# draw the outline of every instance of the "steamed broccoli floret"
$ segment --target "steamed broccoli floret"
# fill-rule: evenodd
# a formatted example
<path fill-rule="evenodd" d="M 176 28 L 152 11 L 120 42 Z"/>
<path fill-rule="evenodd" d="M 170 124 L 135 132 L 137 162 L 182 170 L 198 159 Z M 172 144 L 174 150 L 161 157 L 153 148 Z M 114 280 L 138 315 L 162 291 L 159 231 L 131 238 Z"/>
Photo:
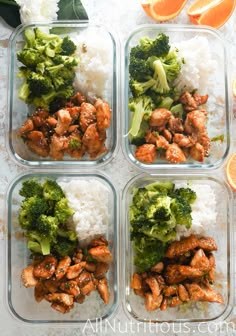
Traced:
<path fill-rule="evenodd" d="M 137 135 L 136 136 L 131 138 L 131 144 L 134 145 L 139 146 L 145 143 L 146 143 L 145 137 L 146 133 L 149 129 L 149 124 L 147 120 L 142 120 L 141 125 L 140 123 L 140 128 Z"/>
<path fill-rule="evenodd" d="M 194 203 L 197 197 L 197 195 L 195 191 L 189 188 L 179 188 L 175 190 L 175 194 L 179 195 L 180 197 L 184 199 L 187 203 L 192 204 Z"/>
<path fill-rule="evenodd" d="M 76 241 L 77 239 L 77 235 L 75 231 L 61 228 L 59 228 L 57 233 L 58 235 L 59 236 L 65 238 L 66 238 L 71 241 Z"/>
<path fill-rule="evenodd" d="M 61 223 L 65 223 L 68 219 L 68 218 L 74 214 L 74 210 L 69 207 L 68 202 L 66 198 L 61 198 L 55 205 L 55 210 L 54 208 L 55 214 L 60 224 Z"/>
<path fill-rule="evenodd" d="M 51 239 L 49 240 L 54 240 L 57 234 L 58 228 L 59 223 L 57 218 L 52 216 L 48 216 L 44 214 L 41 214 L 38 219 L 37 222 L 37 230 L 41 233 L 45 235 Z"/>
<path fill-rule="evenodd" d="M 68 239 L 62 237 L 58 237 L 57 244 L 54 245 L 53 250 L 56 253 L 60 256 L 69 256 L 73 255 L 74 252 L 77 247 L 77 241 L 68 240 Z"/>
<path fill-rule="evenodd" d="M 172 199 L 171 204 L 171 210 L 174 215 L 176 219 L 176 223 L 180 225 L 184 225 L 187 227 L 185 228 L 190 228 L 192 224 L 192 218 L 191 214 L 192 210 L 190 205 L 185 199 L 181 197 L 176 195 L 175 198 Z"/>
<path fill-rule="evenodd" d="M 35 227 L 38 219 L 40 215 L 46 212 L 48 208 L 48 206 L 46 202 L 43 198 L 40 197 L 35 195 L 27 198 L 22 202 L 22 205 L 19 214 L 19 218 L 18 216 L 20 226 L 25 229 L 29 229 Z"/>
<path fill-rule="evenodd" d="M 50 78 L 41 74 L 33 72 L 32 71 L 27 80 L 28 86 L 29 84 L 29 89 L 31 93 L 32 94 L 37 97 L 39 97 L 49 92 L 54 89 L 53 88 L 52 82 Z"/>
<path fill-rule="evenodd" d="M 171 211 L 170 206 L 171 202 L 171 198 L 167 196 L 157 196 L 157 197 L 150 201 L 149 205 L 146 208 L 146 217 L 149 219 L 153 218 L 161 221 L 167 221 L 170 219 L 171 215 Z"/>
<path fill-rule="evenodd" d="M 133 114 L 131 125 L 131 127 L 129 131 L 129 135 L 132 137 L 136 137 L 137 136 L 140 129 L 140 126 L 142 122 L 145 115 L 149 116 L 151 113 L 153 109 L 153 104 L 151 98 L 147 96 L 141 96 L 136 98 L 130 99 L 129 104 L 129 108 L 130 110 Z"/>
<path fill-rule="evenodd" d="M 132 79 L 141 82 L 145 82 L 152 74 L 152 72 L 150 68 L 148 62 L 147 64 L 146 60 L 140 59 L 133 57 L 130 58 L 129 67 L 129 73 Z"/>
<path fill-rule="evenodd" d="M 156 181 L 154 182 L 149 184 L 145 186 L 145 190 L 146 189 L 150 191 L 157 191 L 163 194 L 165 193 L 166 194 L 173 191 L 175 187 L 175 184 L 173 182 L 169 181 Z"/>
<path fill-rule="evenodd" d="M 58 201 L 63 198 L 65 197 L 64 192 L 56 181 L 51 179 L 47 179 L 43 184 L 43 195 L 46 200 L 49 200 Z"/>
<path fill-rule="evenodd" d="M 76 50 L 76 46 L 72 40 L 71 41 L 67 35 L 65 38 L 64 36 L 61 47 L 62 50 L 61 54 L 64 55 L 72 55 Z"/>
<path fill-rule="evenodd" d="M 26 48 L 28 49 L 24 49 L 18 52 L 17 53 L 17 59 L 27 67 L 33 69 L 38 65 L 36 64 L 43 62 L 44 58 L 45 57 L 36 50 L 32 48 Z"/>
<path fill-rule="evenodd" d="M 26 198 L 34 196 L 38 196 L 41 197 L 43 192 L 43 189 L 41 185 L 36 178 L 30 178 L 32 179 L 28 179 L 24 181 L 23 180 L 22 186 L 19 192 L 20 195 Z"/>
<path fill-rule="evenodd" d="M 57 64 L 63 64 L 63 66 L 70 68 L 72 68 L 78 65 L 78 61 L 75 57 L 71 56 L 62 55 L 58 55 L 54 58 L 54 62 L 57 66 Z"/>
<path fill-rule="evenodd" d="M 46 236 L 43 234 L 41 234 L 37 231 L 28 231 L 26 234 L 28 241 L 27 245 L 30 250 L 35 253 L 39 253 L 45 255 L 51 254 L 50 253 L 50 242 L 51 244 L 50 238 Z"/>
<path fill-rule="evenodd" d="M 156 81 L 152 78 L 151 78 L 144 82 L 138 82 L 138 81 L 131 78 L 129 82 L 129 86 L 133 97 L 137 97 L 145 94 L 145 92 L 152 88 L 156 85 Z"/>

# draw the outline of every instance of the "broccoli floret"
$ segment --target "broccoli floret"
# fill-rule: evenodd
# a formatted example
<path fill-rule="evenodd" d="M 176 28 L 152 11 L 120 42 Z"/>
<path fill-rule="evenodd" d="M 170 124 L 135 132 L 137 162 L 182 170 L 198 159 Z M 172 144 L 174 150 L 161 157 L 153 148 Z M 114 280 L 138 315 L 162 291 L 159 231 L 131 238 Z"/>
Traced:
<path fill-rule="evenodd" d="M 152 72 L 146 60 L 139 59 L 134 57 L 132 57 L 130 58 L 129 67 L 129 73 L 132 79 L 141 82 L 145 82 L 152 74 Z"/>
<path fill-rule="evenodd" d="M 78 60 L 74 57 L 72 56 L 58 55 L 54 58 L 54 62 L 57 66 L 58 63 L 58 65 L 63 64 L 63 66 L 70 68 L 72 68 L 78 65 Z"/>
<path fill-rule="evenodd" d="M 28 248 L 31 249 L 32 252 L 39 253 L 45 255 L 51 254 L 49 253 L 51 252 L 50 245 L 50 238 L 36 231 L 27 231 L 26 236 L 28 240 Z"/>
<path fill-rule="evenodd" d="M 39 97 L 52 91 L 53 89 L 53 87 L 52 82 L 50 78 L 41 74 L 33 72 L 32 71 L 27 80 L 31 94 L 32 94 L 37 97 Z"/>
<path fill-rule="evenodd" d="M 42 55 L 36 50 L 32 48 L 26 48 L 28 49 L 24 49 L 18 52 L 17 53 L 17 59 L 27 67 L 31 69 L 35 69 L 38 63 L 39 63 L 43 62 L 44 58 L 44 56 Z"/>
<path fill-rule="evenodd" d="M 56 181 L 51 179 L 47 179 L 43 184 L 43 195 L 46 200 L 49 200 L 58 201 L 63 198 L 65 197 L 64 192 Z"/>
<path fill-rule="evenodd" d="M 141 96 L 139 97 L 130 99 L 129 102 L 129 108 L 133 113 L 132 121 L 131 123 L 131 127 L 129 131 L 129 135 L 132 137 L 136 137 L 137 136 L 140 129 L 140 126 L 145 115 L 150 116 L 151 113 L 153 109 L 153 104 L 151 98 L 147 96 Z"/>
<path fill-rule="evenodd" d="M 43 234 L 52 240 L 54 240 L 57 234 L 58 229 L 58 225 L 59 223 L 57 218 L 52 216 L 48 216 L 44 214 L 43 214 L 41 215 L 40 215 L 37 221 L 37 224 L 36 229 L 42 234 Z"/>
<path fill-rule="evenodd" d="M 62 50 L 61 54 L 64 55 L 72 55 L 76 50 L 76 46 L 72 40 L 71 41 L 67 35 L 65 38 L 64 36 L 61 47 Z"/>
<path fill-rule="evenodd" d="M 169 181 L 156 181 L 154 182 L 149 184 L 145 186 L 145 190 L 146 189 L 149 191 L 157 191 L 163 194 L 166 194 L 170 192 L 174 192 L 173 191 L 175 187 L 175 184 L 173 182 Z"/>
<path fill-rule="evenodd" d="M 76 241 L 77 239 L 77 235 L 75 231 L 61 228 L 59 228 L 57 233 L 58 235 L 59 236 L 65 238 L 66 238 L 71 241 Z"/>
<path fill-rule="evenodd" d="M 81 141 L 76 137 L 74 137 L 70 139 L 69 142 L 69 148 L 73 150 L 74 149 L 80 149 L 82 145 L 81 146 Z"/>
<path fill-rule="evenodd" d="M 36 196 L 41 197 L 43 193 L 43 189 L 41 185 L 36 178 L 31 178 L 24 181 L 23 180 L 22 186 L 19 192 L 20 195 L 26 198 L 33 197 L 31 196 Z"/>
<path fill-rule="evenodd" d="M 167 196 L 158 196 L 151 200 L 151 201 L 147 207 L 146 208 L 146 215 L 148 219 L 156 219 L 162 221 L 167 221 L 170 219 L 171 215 L 171 211 L 170 206 L 171 202 L 171 198 Z"/>
<path fill-rule="evenodd" d="M 29 101 L 37 107 L 43 107 L 48 108 L 49 105 L 55 100 L 59 98 L 62 99 L 68 99 L 73 96 L 74 92 L 74 88 L 71 86 L 69 86 L 69 87 L 55 91 L 51 91 L 50 93 L 43 95 L 40 97 L 35 97 Z"/>
<path fill-rule="evenodd" d="M 69 207 L 68 202 L 66 198 L 62 198 L 55 204 L 55 208 L 54 211 L 55 215 L 57 218 L 59 222 L 64 224 L 69 218 L 70 217 L 74 214 L 74 210 L 73 209 Z"/>
<path fill-rule="evenodd" d="M 138 81 L 131 78 L 129 82 L 129 86 L 133 97 L 137 97 L 145 94 L 145 92 L 152 88 L 156 85 L 156 81 L 152 78 L 151 78 L 144 82 L 138 82 Z"/>
<path fill-rule="evenodd" d="M 26 28 L 24 32 L 24 36 L 26 43 L 26 47 L 31 48 L 34 46 L 35 42 L 35 34 L 34 30 L 30 29 L 31 28 Z"/>
<path fill-rule="evenodd" d="M 193 204 L 195 201 L 197 197 L 197 195 L 195 191 L 189 188 L 179 188 L 175 190 L 175 194 L 179 195 L 182 198 L 187 202 L 190 204 Z"/>
<path fill-rule="evenodd" d="M 191 214 L 192 210 L 190 204 L 183 198 L 177 195 L 172 199 L 171 204 L 171 210 L 175 217 L 176 221 L 177 224 L 186 226 L 186 228 L 190 228 L 192 224 L 192 218 Z"/>
<path fill-rule="evenodd" d="M 137 136 L 131 138 L 131 144 L 134 145 L 139 146 L 145 143 L 146 143 L 145 136 L 146 133 L 149 129 L 149 124 L 147 120 L 142 120 L 141 125 L 140 123 L 140 128 L 138 132 Z"/>
<path fill-rule="evenodd" d="M 33 196 L 25 199 L 22 203 L 22 205 L 19 214 L 19 218 L 18 216 L 20 226 L 25 229 L 29 229 L 35 227 L 36 227 L 39 216 L 47 211 L 48 207 L 47 203 L 46 202 L 43 198 L 37 196 Z"/>
<path fill-rule="evenodd" d="M 76 249 L 78 244 L 76 240 L 72 241 L 62 237 L 58 237 L 57 242 L 57 244 L 55 244 L 53 249 L 55 253 L 56 253 L 60 256 L 71 256 L 74 254 L 75 250 Z"/>

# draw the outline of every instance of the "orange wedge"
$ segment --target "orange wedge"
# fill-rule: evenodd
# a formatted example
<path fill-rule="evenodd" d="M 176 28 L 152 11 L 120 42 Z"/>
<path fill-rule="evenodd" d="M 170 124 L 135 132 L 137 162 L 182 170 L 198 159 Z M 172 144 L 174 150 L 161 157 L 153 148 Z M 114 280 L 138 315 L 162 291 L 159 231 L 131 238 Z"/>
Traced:
<path fill-rule="evenodd" d="M 190 19 L 193 23 L 202 25 L 206 25 L 210 26 L 214 28 L 219 28 L 224 25 L 234 12 L 236 1 L 234 0 L 230 0 L 212 1 L 211 3 L 207 0 L 206 1 L 207 4 L 204 11 L 204 6 L 202 6 L 203 0 L 196 0 L 198 1 L 194 2 L 195 6 L 195 10 L 190 12 L 188 8 L 188 14 L 190 18 Z M 197 15 L 197 10 L 197 8 L 196 10 L 197 3 L 201 3 L 201 6 L 199 6 L 199 11 Z M 195 13 L 193 15 L 189 14 L 191 13 Z"/>
<path fill-rule="evenodd" d="M 146 13 L 154 19 L 158 21 L 166 21 L 175 18 L 181 11 L 184 7 L 188 0 L 148 0 L 146 0 L 141 1 L 142 6 Z"/>
<path fill-rule="evenodd" d="M 198 16 L 202 14 L 208 10 L 223 1 L 221 0 L 198 0 L 194 2 L 190 5 L 190 6 L 187 11 L 187 14 L 190 16 Z"/>
<path fill-rule="evenodd" d="M 232 190 L 236 191 L 236 153 L 232 154 L 228 161 L 226 165 L 226 177 L 229 184 L 232 189 Z"/>

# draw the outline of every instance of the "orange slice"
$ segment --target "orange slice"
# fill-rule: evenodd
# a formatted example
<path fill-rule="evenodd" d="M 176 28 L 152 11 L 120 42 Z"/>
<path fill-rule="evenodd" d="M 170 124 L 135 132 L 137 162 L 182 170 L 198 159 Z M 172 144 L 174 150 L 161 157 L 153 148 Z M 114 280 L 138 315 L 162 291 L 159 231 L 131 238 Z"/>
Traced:
<path fill-rule="evenodd" d="M 168 0 L 150 0 L 149 11 L 150 9 L 150 14 L 152 18 L 158 21 L 166 21 L 175 18 L 182 10 L 187 2 L 187 0 L 176 0 L 172 1 Z"/>
<path fill-rule="evenodd" d="M 229 184 L 232 189 L 232 190 L 236 191 L 236 153 L 232 154 L 228 161 L 226 165 L 226 177 Z"/>
<path fill-rule="evenodd" d="M 194 2 L 190 5 L 190 6 L 187 11 L 187 14 L 190 16 L 198 16 L 202 14 L 208 10 L 223 1 L 221 0 L 198 0 Z"/>
<path fill-rule="evenodd" d="M 152 17 L 150 10 L 150 7 L 152 0 L 141 0 L 141 5 L 144 11 L 145 11 L 148 16 Z"/>
<path fill-rule="evenodd" d="M 210 26 L 214 28 L 219 28 L 224 25 L 234 12 L 236 1 L 234 0 L 222 0 L 213 6 L 208 7 L 208 9 L 201 14 L 197 16 L 191 15 L 189 15 L 190 19 L 193 23 L 202 25 L 206 25 Z M 202 0 L 197 0 L 196 3 L 199 1 L 204 1 Z"/>

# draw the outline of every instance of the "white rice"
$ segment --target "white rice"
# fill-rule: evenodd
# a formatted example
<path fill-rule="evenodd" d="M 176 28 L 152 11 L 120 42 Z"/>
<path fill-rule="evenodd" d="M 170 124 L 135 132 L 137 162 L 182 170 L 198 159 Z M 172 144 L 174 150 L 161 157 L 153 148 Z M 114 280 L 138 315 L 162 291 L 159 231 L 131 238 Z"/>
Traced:
<path fill-rule="evenodd" d="M 92 239 L 98 236 L 106 234 L 108 226 L 108 212 L 109 190 L 99 181 L 95 179 L 88 180 L 72 180 L 69 182 L 64 182 L 58 181 L 68 200 L 69 205 L 75 212 L 73 216 L 73 224 L 77 234 L 79 242 L 81 247 L 84 247 Z"/>
<path fill-rule="evenodd" d="M 190 229 L 188 229 L 183 225 L 177 225 L 176 230 L 176 239 L 178 240 L 184 236 L 186 237 L 192 234 L 197 234 L 202 235 L 206 234 L 209 227 L 212 228 L 216 227 L 217 212 L 216 207 L 216 196 L 213 188 L 209 185 L 199 184 L 191 185 L 191 189 L 195 191 L 197 195 L 197 199 L 192 205 L 192 225 Z M 177 187 L 183 187 L 178 185 Z M 186 188 L 186 185 L 182 186 Z"/>
<path fill-rule="evenodd" d="M 182 64 L 181 72 L 175 81 L 175 85 L 177 89 L 181 92 L 185 90 L 190 90 L 198 89 L 200 94 L 204 94 L 209 91 L 209 89 L 211 78 L 215 71 L 217 64 L 215 60 L 213 60 L 208 39 L 202 36 L 196 36 L 188 40 L 182 41 L 178 43 L 173 43 L 172 47 L 178 48 L 178 56 L 180 60 L 184 60 L 184 64 Z"/>
<path fill-rule="evenodd" d="M 75 89 L 86 95 L 89 99 L 93 99 L 99 97 L 103 99 L 110 100 L 111 91 L 112 65 L 112 47 L 113 49 L 111 37 L 98 28 L 88 28 L 80 34 L 72 37 L 73 40 L 77 47 L 77 56 L 79 59 L 79 64 L 77 68 L 75 81 L 74 85 Z"/>

